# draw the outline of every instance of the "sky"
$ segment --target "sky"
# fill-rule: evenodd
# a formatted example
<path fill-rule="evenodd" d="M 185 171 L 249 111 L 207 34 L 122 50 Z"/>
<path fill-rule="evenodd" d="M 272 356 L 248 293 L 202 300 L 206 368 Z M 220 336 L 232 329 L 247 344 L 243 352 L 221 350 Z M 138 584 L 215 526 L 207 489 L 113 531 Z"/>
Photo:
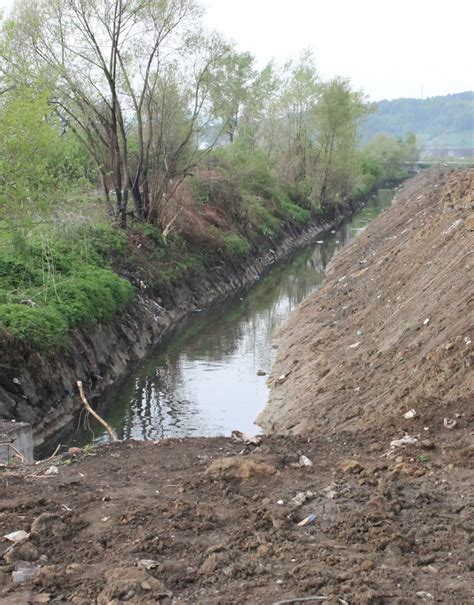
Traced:
<path fill-rule="evenodd" d="M 200 0 L 206 10 L 205 24 L 234 40 L 240 50 L 252 52 L 261 67 L 273 57 L 279 62 L 298 57 L 304 48 L 312 48 L 320 75 L 324 80 L 339 75 L 349 78 L 355 88 L 363 90 L 373 101 L 403 97 L 423 98 L 474 89 L 474 47 L 472 29 L 474 21 L 474 0 Z M 0 0 L 0 8 L 8 8 L 14 0 Z"/>
<path fill-rule="evenodd" d="M 241 49 L 250 51 L 262 66 L 273 57 L 279 61 L 297 57 L 304 48 L 312 48 L 321 78 L 325 79 L 337 76 L 348 77 L 355 88 L 364 90 L 373 101 L 403 97 L 423 98 L 474 89 L 474 0 L 204 0 L 207 24 L 233 39 Z"/>

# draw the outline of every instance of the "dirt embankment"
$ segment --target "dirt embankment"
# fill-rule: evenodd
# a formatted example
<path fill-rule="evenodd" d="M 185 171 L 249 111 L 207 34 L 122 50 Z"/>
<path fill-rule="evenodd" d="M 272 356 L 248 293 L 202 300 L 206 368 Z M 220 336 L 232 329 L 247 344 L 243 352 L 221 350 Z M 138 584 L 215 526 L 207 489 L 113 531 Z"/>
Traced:
<path fill-rule="evenodd" d="M 474 400 L 474 219 L 474 169 L 448 173 L 424 172 L 405 184 L 397 195 L 395 203 L 352 244 L 334 258 L 323 288 L 301 305 L 278 335 L 279 354 L 270 381 L 271 389 L 270 403 L 258 419 L 266 432 L 317 433 L 339 430 L 363 431 L 368 428 L 398 426 L 403 414 L 414 408 L 419 416 L 442 427 L 445 417 L 459 417 L 458 424 L 464 426 L 469 420 Z"/>

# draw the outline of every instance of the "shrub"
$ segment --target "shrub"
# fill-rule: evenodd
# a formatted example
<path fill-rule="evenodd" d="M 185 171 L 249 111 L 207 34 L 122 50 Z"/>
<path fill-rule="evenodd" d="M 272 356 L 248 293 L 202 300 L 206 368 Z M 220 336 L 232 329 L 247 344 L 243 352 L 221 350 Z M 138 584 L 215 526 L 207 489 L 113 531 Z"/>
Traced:
<path fill-rule="evenodd" d="M 223 239 L 226 253 L 232 258 L 239 258 L 244 257 L 248 253 L 250 249 L 250 245 L 248 241 L 235 233 L 224 235 Z"/>
<path fill-rule="evenodd" d="M 59 283 L 56 288 L 56 297 L 50 300 L 50 304 L 60 311 L 70 327 L 82 324 L 88 324 L 110 320 L 131 299 L 133 292 L 133 288 L 130 283 L 108 270 L 90 267 L 85 274 L 74 275 Z"/>
<path fill-rule="evenodd" d="M 310 217 L 310 212 L 307 208 L 302 208 L 298 205 L 293 203 L 287 199 L 282 199 L 280 203 L 281 208 L 285 217 L 290 219 L 298 223 L 304 223 L 308 221 Z"/>
<path fill-rule="evenodd" d="M 0 330 L 12 337 L 39 350 L 44 351 L 52 350 L 66 343 L 67 324 L 59 311 L 49 307 L 30 307 L 20 304 L 0 304 Z"/>

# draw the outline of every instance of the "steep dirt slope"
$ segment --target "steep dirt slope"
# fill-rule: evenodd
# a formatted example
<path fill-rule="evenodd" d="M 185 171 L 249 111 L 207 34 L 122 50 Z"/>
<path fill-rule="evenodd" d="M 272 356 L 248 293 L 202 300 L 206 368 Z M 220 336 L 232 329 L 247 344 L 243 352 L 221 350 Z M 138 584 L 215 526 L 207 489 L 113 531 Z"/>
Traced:
<path fill-rule="evenodd" d="M 278 337 L 279 353 L 270 382 L 272 389 L 270 403 L 258 419 L 265 431 L 288 432 L 295 434 L 343 429 L 357 431 L 399 423 L 404 413 L 413 408 L 425 419 L 435 418 L 438 426 L 442 426 L 445 418 L 460 414 L 459 425 L 466 423 L 474 401 L 473 341 L 474 311 L 474 229 L 472 212 L 474 207 L 474 169 L 447 173 L 432 171 L 421 173 L 401 188 L 393 205 L 352 244 L 337 255 L 329 269 L 327 280 L 322 289 L 302 304 L 282 330 Z"/>

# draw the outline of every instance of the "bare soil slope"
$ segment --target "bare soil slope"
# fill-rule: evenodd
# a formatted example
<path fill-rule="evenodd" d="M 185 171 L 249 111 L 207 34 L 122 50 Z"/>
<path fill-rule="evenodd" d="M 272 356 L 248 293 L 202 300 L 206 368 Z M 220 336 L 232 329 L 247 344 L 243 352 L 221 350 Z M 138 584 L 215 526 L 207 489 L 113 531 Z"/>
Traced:
<path fill-rule="evenodd" d="M 465 423 L 474 403 L 474 230 L 474 169 L 447 173 L 423 172 L 403 186 L 397 195 L 394 204 L 353 243 L 336 256 L 329 269 L 327 280 L 321 290 L 304 302 L 285 325 L 278 338 L 279 352 L 270 382 L 272 389 L 270 403 L 258 419 L 266 432 L 317 433 L 341 429 L 359 431 L 371 427 L 386 427 L 398 423 L 404 413 L 414 408 L 419 415 L 442 426 L 444 418 L 460 414 L 459 424 Z"/>

